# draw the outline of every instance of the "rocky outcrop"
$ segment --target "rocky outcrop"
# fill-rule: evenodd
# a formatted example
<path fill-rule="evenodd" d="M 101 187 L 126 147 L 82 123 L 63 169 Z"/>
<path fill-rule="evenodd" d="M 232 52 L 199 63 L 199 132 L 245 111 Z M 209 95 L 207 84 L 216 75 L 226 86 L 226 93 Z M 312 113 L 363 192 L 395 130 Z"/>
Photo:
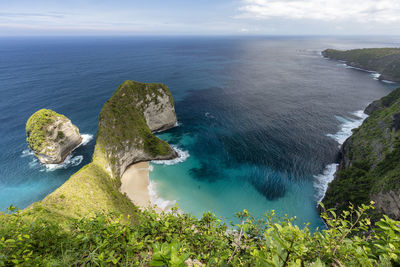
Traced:
<path fill-rule="evenodd" d="M 113 176 L 120 177 L 128 166 L 134 163 L 158 159 L 172 159 L 178 156 L 177 152 L 165 142 L 156 137 L 153 133 L 155 131 L 165 130 L 175 126 L 177 122 L 172 96 L 167 86 L 156 83 L 143 83 L 132 81 L 125 81 L 118 88 L 110 99 L 105 104 L 100 112 L 96 148 L 104 153 L 110 169 Z"/>
<path fill-rule="evenodd" d="M 78 146 L 82 143 L 82 138 L 77 127 L 71 123 L 71 121 L 66 117 L 51 110 L 43 109 L 36 112 L 28 119 L 26 127 L 27 139 L 29 146 L 34 152 L 41 163 L 46 164 L 57 164 L 63 162 L 68 155 Z"/>
<path fill-rule="evenodd" d="M 370 115 L 359 128 L 354 130 L 352 136 L 346 140 L 341 149 L 341 160 L 334 179 L 330 184 L 323 200 L 326 208 L 335 208 L 339 210 L 343 210 L 347 208 L 350 202 L 355 205 L 368 204 L 371 200 L 375 202 L 376 210 L 376 214 L 385 214 L 394 219 L 400 219 L 400 88 L 397 88 L 388 95 L 372 103 L 366 108 L 365 113 Z"/>

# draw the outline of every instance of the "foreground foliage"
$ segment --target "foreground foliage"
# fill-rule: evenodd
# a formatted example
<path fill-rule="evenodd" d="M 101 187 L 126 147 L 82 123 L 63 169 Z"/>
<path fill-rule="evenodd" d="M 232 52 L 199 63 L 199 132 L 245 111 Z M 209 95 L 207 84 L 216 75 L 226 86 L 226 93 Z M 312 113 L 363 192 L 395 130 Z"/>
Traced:
<path fill-rule="evenodd" d="M 328 229 L 313 232 L 306 226 L 302 229 L 295 225 L 293 219 L 285 218 L 279 221 L 272 212 L 261 220 L 257 220 L 244 211 L 237 214 L 240 223 L 229 228 L 211 213 L 205 213 L 200 220 L 190 215 L 178 213 L 176 209 L 171 213 L 159 215 L 152 210 L 139 212 L 136 224 L 123 222 L 120 216 L 100 214 L 92 218 L 74 219 L 68 220 L 62 225 L 40 216 L 34 220 L 25 218 L 22 212 L 0 215 L 0 265 L 41 266 L 83 266 L 87 265 L 96 266 L 112 265 L 129 266 L 185 266 L 190 261 L 212 266 L 237 266 L 241 265 L 254 266 L 393 266 L 400 265 L 400 235 L 399 222 L 384 217 L 372 227 L 365 213 L 373 206 L 362 206 L 358 208 L 351 206 L 349 210 L 343 212 L 340 216 L 331 210 L 324 212 L 321 217 L 326 221 Z"/>

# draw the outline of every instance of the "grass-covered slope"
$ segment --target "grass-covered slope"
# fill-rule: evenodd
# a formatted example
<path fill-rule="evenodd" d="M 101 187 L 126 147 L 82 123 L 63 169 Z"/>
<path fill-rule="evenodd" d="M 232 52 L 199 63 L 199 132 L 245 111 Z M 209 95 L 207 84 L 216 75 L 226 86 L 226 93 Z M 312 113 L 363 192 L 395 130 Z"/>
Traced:
<path fill-rule="evenodd" d="M 329 186 L 323 201 L 326 207 L 334 207 L 340 209 L 345 209 L 350 202 L 356 205 L 374 200 L 377 206 L 377 211 L 398 219 L 400 218 L 400 199 L 395 197 L 390 197 L 393 193 L 398 196 L 400 192 L 400 87 L 386 96 L 379 100 L 372 103 L 366 110 L 370 115 L 359 128 L 353 131 L 353 135 L 345 142 L 342 148 L 342 159 L 335 179 Z"/>
<path fill-rule="evenodd" d="M 343 50 L 328 49 L 323 51 L 322 54 L 326 57 L 338 60 L 346 61 L 347 64 L 351 66 L 368 70 L 375 71 L 379 72 L 381 75 L 380 79 L 388 80 L 393 81 L 400 82 L 400 48 L 368 48 L 366 49 L 358 49 L 342 51 Z"/>

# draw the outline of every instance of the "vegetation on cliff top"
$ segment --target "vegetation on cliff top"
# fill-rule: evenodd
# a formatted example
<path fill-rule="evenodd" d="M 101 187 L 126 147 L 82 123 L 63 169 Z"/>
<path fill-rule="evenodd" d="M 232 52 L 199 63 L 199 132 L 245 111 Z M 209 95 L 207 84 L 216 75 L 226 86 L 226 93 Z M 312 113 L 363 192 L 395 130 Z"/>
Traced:
<path fill-rule="evenodd" d="M 363 49 L 357 49 L 342 51 L 341 50 L 329 49 L 325 50 L 321 53 L 325 56 L 333 59 L 346 61 L 346 63 L 352 66 L 365 69 L 379 72 L 383 76 L 380 78 L 384 79 L 396 81 L 400 81 L 400 48 L 367 48 Z"/>
<path fill-rule="evenodd" d="M 46 137 L 48 134 L 46 131 L 46 127 L 53 123 L 57 118 L 68 119 L 63 115 L 59 114 L 49 109 L 41 109 L 34 113 L 28 120 L 26 124 L 27 141 L 31 149 L 36 152 L 40 152 L 46 145 Z"/>
<path fill-rule="evenodd" d="M 170 153 L 172 149 L 165 141 L 161 140 L 154 135 L 149 128 L 144 117 L 143 112 L 149 102 L 153 102 L 157 103 L 158 99 L 157 96 L 163 93 L 169 96 L 171 103 L 174 102 L 167 86 L 156 83 L 143 83 L 132 81 L 124 81 L 118 88 L 110 99 L 106 102 L 101 111 L 99 117 L 99 122 L 96 146 L 104 150 L 109 162 L 114 165 L 116 162 L 115 156 L 120 151 L 124 151 L 127 146 L 134 145 L 139 149 L 143 149 L 147 154 L 153 157 L 160 155 L 166 155 Z"/>
<path fill-rule="evenodd" d="M 389 266 L 400 264 L 400 228 L 396 225 L 400 223 L 384 217 L 374 227 L 364 214 L 371 206 L 364 206 L 357 209 L 353 208 L 339 215 L 332 211 L 324 212 L 321 216 L 327 221 L 328 229 L 314 232 L 306 227 L 302 229 L 293 224 L 293 219 L 286 218 L 278 220 L 271 211 L 263 220 L 253 218 L 245 211 L 236 214 L 241 222 L 230 229 L 211 213 L 205 213 L 200 220 L 188 214 L 173 213 L 159 215 L 152 210 L 138 212 L 135 222 L 127 222 L 117 215 L 99 213 L 95 217 L 65 220 L 62 224 L 49 220 L 47 216 L 40 216 L 31 221 L 19 212 L 5 216 L 0 216 L 0 265 L 41 266 L 185 266 L 191 262 L 204 264 L 208 266 Z"/>
<path fill-rule="evenodd" d="M 370 115 L 359 128 L 354 130 L 352 135 L 345 143 L 343 147 L 342 162 L 334 180 L 330 184 L 323 201 L 327 208 L 335 207 L 341 210 L 345 209 L 350 202 L 356 205 L 364 203 L 369 203 L 372 195 L 400 189 L 400 98 L 400 88 L 397 88 L 388 95 L 379 100 L 372 103 L 367 109 L 371 109 Z"/>

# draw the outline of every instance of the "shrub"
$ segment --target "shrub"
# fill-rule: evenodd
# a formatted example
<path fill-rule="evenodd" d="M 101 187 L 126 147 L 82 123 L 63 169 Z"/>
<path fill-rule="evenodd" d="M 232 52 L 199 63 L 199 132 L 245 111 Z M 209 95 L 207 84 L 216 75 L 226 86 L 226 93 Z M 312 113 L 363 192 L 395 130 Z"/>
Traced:
<path fill-rule="evenodd" d="M 187 261 L 200 262 L 209 266 L 220 266 L 225 265 L 244 266 L 390 266 L 400 263 L 400 235 L 399 222 L 392 220 L 385 216 L 373 227 L 366 213 L 372 206 L 363 205 L 359 208 L 351 207 L 339 215 L 332 210 L 323 211 L 322 216 L 326 223 L 328 229 L 320 229 L 313 232 L 306 226 L 302 229 L 293 223 L 295 218 L 276 218 L 273 211 L 261 219 L 254 219 L 246 210 L 237 214 L 240 223 L 228 227 L 211 213 L 205 213 L 200 220 L 190 215 L 178 213 L 176 207 L 171 213 L 158 215 L 153 209 L 139 212 L 137 221 L 133 223 L 123 223 L 120 216 L 113 214 L 99 214 L 93 218 L 71 219 L 60 225 L 46 218 L 27 219 L 20 211 L 0 216 L 0 265 L 42 266 L 53 265 L 83 265 L 99 266 L 110 265 L 133 266 L 185 266 Z"/>

